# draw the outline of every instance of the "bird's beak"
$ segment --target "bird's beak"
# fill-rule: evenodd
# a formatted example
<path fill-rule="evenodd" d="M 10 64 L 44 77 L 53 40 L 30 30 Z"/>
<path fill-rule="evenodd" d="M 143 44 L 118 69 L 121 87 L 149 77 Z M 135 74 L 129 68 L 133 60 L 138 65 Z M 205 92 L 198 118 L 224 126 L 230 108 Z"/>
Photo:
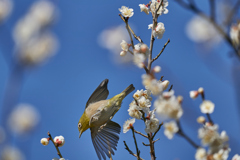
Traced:
<path fill-rule="evenodd" d="M 82 131 L 80 131 L 79 135 L 79 139 L 81 137 L 82 133 Z"/>

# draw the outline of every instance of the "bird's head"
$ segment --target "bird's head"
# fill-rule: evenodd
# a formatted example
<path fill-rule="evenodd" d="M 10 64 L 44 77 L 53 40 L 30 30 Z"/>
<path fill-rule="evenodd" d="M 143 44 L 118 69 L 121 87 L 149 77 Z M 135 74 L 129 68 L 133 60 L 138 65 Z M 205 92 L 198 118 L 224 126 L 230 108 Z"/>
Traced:
<path fill-rule="evenodd" d="M 84 112 L 80 119 L 78 123 L 79 137 L 80 138 L 83 132 L 87 130 L 89 127 L 89 119 L 85 113 L 86 112 Z"/>

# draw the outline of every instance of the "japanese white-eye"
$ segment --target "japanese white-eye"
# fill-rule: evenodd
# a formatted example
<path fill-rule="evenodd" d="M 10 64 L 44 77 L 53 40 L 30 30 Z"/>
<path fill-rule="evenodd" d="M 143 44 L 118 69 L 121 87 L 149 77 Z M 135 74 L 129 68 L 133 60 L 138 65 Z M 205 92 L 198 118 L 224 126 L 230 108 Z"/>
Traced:
<path fill-rule="evenodd" d="M 90 128 L 91 132 L 91 136 L 93 145 L 98 156 L 99 160 L 103 159 L 106 160 L 106 154 L 110 159 L 110 152 L 113 156 L 114 154 L 113 148 L 115 151 L 119 138 L 118 134 L 120 133 L 121 128 L 119 124 L 115 122 L 111 121 L 116 112 L 120 109 L 122 101 L 125 97 L 135 89 L 132 84 L 119 94 L 107 100 L 106 99 L 109 94 L 108 88 L 107 90 L 108 79 L 104 79 L 101 83 L 92 94 L 86 104 L 85 110 L 80 119 L 78 123 L 79 137 L 80 138 L 83 132 Z"/>

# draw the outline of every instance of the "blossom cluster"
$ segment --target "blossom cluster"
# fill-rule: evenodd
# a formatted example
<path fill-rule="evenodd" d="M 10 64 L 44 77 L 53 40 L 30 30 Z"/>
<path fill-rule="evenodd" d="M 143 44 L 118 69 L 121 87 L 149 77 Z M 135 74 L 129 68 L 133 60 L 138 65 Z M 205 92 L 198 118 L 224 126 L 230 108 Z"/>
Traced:
<path fill-rule="evenodd" d="M 56 9 L 52 3 L 48 1 L 44 0 L 39 1 L 34 3 L 27 14 L 18 21 L 14 29 L 13 33 L 13 37 L 15 41 L 18 54 L 16 56 L 19 62 L 23 63 L 25 65 L 36 65 L 41 63 L 50 57 L 54 55 L 57 45 L 57 41 L 54 35 L 50 32 L 49 27 L 53 21 L 56 13 Z"/>
<path fill-rule="evenodd" d="M 236 24 L 233 24 L 230 29 L 230 37 L 235 47 L 238 48 L 240 45 L 240 23 Z"/>

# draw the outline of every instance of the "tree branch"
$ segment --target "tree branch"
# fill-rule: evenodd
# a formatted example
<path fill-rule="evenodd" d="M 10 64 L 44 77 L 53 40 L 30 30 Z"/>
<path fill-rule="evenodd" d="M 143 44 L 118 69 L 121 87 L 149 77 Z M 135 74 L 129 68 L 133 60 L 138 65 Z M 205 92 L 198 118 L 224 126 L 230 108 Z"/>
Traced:
<path fill-rule="evenodd" d="M 170 39 L 168 39 L 168 40 L 165 44 L 160 52 L 156 57 L 152 59 L 150 63 L 152 64 L 154 61 L 158 59 L 160 55 L 161 55 L 168 44 L 169 42 L 170 44 Z"/>
<path fill-rule="evenodd" d="M 135 157 L 137 157 L 137 155 L 132 152 L 127 145 L 125 141 L 123 141 L 125 146 L 125 148 L 129 153 L 130 154 L 134 156 Z M 145 160 L 143 159 L 139 157 L 140 159 L 141 160 Z"/>
<path fill-rule="evenodd" d="M 54 145 L 57 151 L 57 155 L 58 154 L 60 158 L 63 158 L 57 145 L 58 144 L 55 144 L 53 139 L 49 131 L 48 134 L 48 135 L 50 139 Z"/>

